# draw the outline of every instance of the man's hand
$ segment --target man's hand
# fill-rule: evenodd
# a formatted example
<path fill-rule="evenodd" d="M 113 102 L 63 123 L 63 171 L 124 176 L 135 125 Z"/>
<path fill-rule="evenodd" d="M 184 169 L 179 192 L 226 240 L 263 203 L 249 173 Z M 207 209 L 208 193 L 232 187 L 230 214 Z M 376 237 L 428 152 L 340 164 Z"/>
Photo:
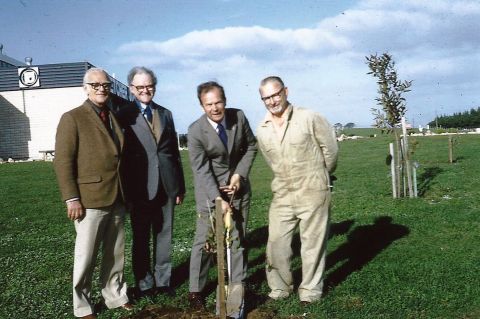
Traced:
<path fill-rule="evenodd" d="M 181 195 L 176 196 L 176 205 L 178 205 L 182 204 L 185 196 L 185 194 L 181 194 Z"/>
<path fill-rule="evenodd" d="M 67 215 L 69 219 L 73 221 L 78 219 L 82 219 L 83 218 L 85 214 L 85 210 L 80 200 L 73 200 L 75 201 L 70 201 L 66 203 L 67 207 Z"/>
<path fill-rule="evenodd" d="M 221 186 L 220 189 L 220 190 L 229 195 L 231 195 L 240 190 L 241 184 L 241 177 L 239 174 L 235 174 L 231 177 L 230 182 L 230 184 L 225 186 Z"/>
<path fill-rule="evenodd" d="M 222 209 L 224 215 L 230 207 L 230 204 L 224 200 L 222 200 Z"/>

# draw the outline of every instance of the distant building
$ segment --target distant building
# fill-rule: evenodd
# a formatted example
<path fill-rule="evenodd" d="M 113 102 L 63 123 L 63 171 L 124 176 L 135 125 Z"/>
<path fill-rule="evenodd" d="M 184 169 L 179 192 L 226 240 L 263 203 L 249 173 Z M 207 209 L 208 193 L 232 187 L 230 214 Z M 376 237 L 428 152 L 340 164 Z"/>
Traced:
<path fill-rule="evenodd" d="M 63 113 L 82 104 L 86 97 L 82 85 L 85 71 L 95 66 L 87 62 L 31 65 L 32 58 L 25 58 L 25 64 L 1 53 L 3 48 L 0 43 L 0 158 L 27 159 L 43 159 L 46 153 L 54 150 L 56 128 L 60 118 Z M 116 105 L 125 100 L 132 100 L 127 86 L 110 76 L 112 83 L 112 105 Z"/>

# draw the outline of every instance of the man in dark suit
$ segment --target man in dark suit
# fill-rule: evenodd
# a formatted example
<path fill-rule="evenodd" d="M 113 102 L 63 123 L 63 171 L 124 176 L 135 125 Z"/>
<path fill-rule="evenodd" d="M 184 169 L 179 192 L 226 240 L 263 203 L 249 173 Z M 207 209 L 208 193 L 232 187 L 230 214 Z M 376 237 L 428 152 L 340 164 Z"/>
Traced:
<path fill-rule="evenodd" d="M 226 108 L 226 99 L 223 87 L 215 82 L 207 82 L 198 86 L 197 95 L 205 113 L 188 128 L 188 145 L 190 161 L 195 183 L 195 196 L 198 215 L 195 236 L 191 254 L 189 296 L 190 303 L 193 308 L 202 308 L 204 304 L 203 290 L 206 285 L 208 270 L 212 263 L 212 255 L 205 251 L 205 246 L 210 228 L 209 211 L 214 210 L 214 202 L 217 197 L 222 197 L 222 207 L 225 212 L 229 207 L 229 197 L 234 195 L 233 206 L 234 228 L 231 235 L 233 239 L 232 250 L 231 284 L 237 284 L 241 286 L 246 276 L 246 270 L 247 264 L 246 253 L 243 247 L 249 208 L 251 192 L 248 175 L 257 152 L 256 141 L 247 119 L 240 109 Z M 230 313 L 229 316 L 239 317 L 243 308 L 243 300 L 242 307 L 235 313 Z"/>
<path fill-rule="evenodd" d="M 127 200 L 131 206 L 131 219 L 133 235 L 132 258 L 133 270 L 138 292 L 140 296 L 162 292 L 173 295 L 174 291 L 170 288 L 171 270 L 171 246 L 174 208 L 176 204 L 182 204 L 185 192 L 185 185 L 175 128 L 171 111 L 153 102 L 157 81 L 156 77 L 152 71 L 144 67 L 135 67 L 128 73 L 128 82 L 131 91 L 135 97 L 135 101 L 120 110 L 117 115 L 124 129 L 125 141 L 122 174 L 125 180 L 125 189 Z M 149 243 L 152 235 L 154 247 L 154 267 L 151 267 Z"/>
<path fill-rule="evenodd" d="M 101 243 L 103 255 L 100 276 L 103 297 L 108 308 L 122 307 L 126 309 L 132 309 L 126 294 L 127 287 L 123 278 L 124 262 L 124 246 L 125 242 L 124 223 L 125 210 L 123 202 L 122 186 L 119 174 L 120 156 L 123 145 L 123 136 L 120 126 L 107 108 L 111 84 L 105 71 L 93 67 L 87 71 L 84 77 L 84 88 L 89 98 L 80 106 L 62 115 L 57 129 L 54 166 L 63 200 L 67 203 L 67 216 L 74 221 L 76 234 L 73 276 L 73 296 L 74 316 L 82 318 L 96 318 L 91 300 L 92 277 L 99 247 Z"/>

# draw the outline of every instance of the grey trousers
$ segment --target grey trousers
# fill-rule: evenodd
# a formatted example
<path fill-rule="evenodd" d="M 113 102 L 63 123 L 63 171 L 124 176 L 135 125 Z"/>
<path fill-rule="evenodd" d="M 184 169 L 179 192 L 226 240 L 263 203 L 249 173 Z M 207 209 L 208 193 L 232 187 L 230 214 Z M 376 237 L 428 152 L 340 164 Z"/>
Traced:
<path fill-rule="evenodd" d="M 195 235 L 191 253 L 190 264 L 190 271 L 189 292 L 202 292 L 207 282 L 208 272 L 214 261 L 214 256 L 205 252 L 204 249 L 209 230 L 211 226 L 208 212 L 201 212 L 197 214 Z M 246 194 L 242 198 L 235 200 L 233 204 L 235 208 L 233 216 L 234 224 L 234 228 L 231 235 L 232 237 L 231 255 L 232 283 L 243 283 L 246 277 L 247 265 L 247 259 L 246 252 L 243 246 L 246 231 L 250 202 L 250 194 Z"/>
<path fill-rule="evenodd" d="M 132 255 L 132 266 L 137 285 L 142 291 L 155 287 L 164 287 L 170 285 L 171 274 L 172 270 L 171 257 L 171 252 L 173 225 L 173 218 L 175 203 L 175 198 L 167 197 L 157 201 L 156 205 L 148 207 L 134 207 L 131 217 L 132 230 L 133 234 Z M 152 238 L 154 260 L 152 268 L 152 264 L 150 254 L 150 238 Z"/>

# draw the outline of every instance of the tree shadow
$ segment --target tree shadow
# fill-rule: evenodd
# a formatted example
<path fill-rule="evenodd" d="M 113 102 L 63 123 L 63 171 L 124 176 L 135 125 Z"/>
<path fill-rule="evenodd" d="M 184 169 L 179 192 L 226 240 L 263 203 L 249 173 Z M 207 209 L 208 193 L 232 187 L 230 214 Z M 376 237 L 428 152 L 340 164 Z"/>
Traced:
<path fill-rule="evenodd" d="M 443 171 L 444 170 L 439 167 L 435 166 L 433 167 L 429 167 L 425 168 L 424 172 L 417 178 L 418 184 L 418 196 L 421 197 L 430 189 L 432 182 L 436 176 L 443 172 Z"/>
<path fill-rule="evenodd" d="M 346 234 L 351 228 L 355 221 L 351 219 L 340 222 L 330 224 L 328 236 L 329 240 L 335 236 Z M 300 237 L 299 233 L 296 233 L 293 238 L 292 247 L 293 253 L 292 260 L 296 257 L 300 257 L 301 243 Z M 302 270 L 301 266 L 294 269 L 292 273 L 294 281 L 294 289 L 297 289 L 302 279 Z"/>
<path fill-rule="evenodd" d="M 408 228 L 402 225 L 392 223 L 392 218 L 388 216 L 382 216 L 375 219 L 374 225 L 357 226 L 348 236 L 348 241 L 340 246 L 334 251 L 327 256 L 326 267 L 327 271 L 331 269 L 339 262 L 345 261 L 342 265 L 328 274 L 325 280 L 324 289 L 326 293 L 344 281 L 350 274 L 361 269 L 372 260 L 381 252 L 387 248 L 392 242 L 408 235 L 410 231 Z"/>
<path fill-rule="evenodd" d="M 268 239 L 268 226 L 264 226 L 256 229 L 248 234 L 248 238 L 247 245 L 248 249 L 262 248 L 263 252 L 253 259 L 249 260 L 248 265 L 248 269 L 258 268 L 247 277 L 246 282 L 248 289 L 246 296 L 246 312 L 248 313 L 252 310 L 265 303 L 270 298 L 266 295 L 258 293 L 262 284 L 266 282 L 266 275 L 264 266 L 266 258 L 265 250 Z M 347 233 L 354 223 L 354 220 L 346 220 L 338 223 L 333 223 L 330 225 L 329 238 Z M 292 242 L 293 258 L 300 255 L 300 238 L 298 232 L 294 236 Z M 301 269 L 293 272 L 294 281 L 298 287 L 301 275 Z M 262 267 L 257 266 L 262 265 Z"/>

